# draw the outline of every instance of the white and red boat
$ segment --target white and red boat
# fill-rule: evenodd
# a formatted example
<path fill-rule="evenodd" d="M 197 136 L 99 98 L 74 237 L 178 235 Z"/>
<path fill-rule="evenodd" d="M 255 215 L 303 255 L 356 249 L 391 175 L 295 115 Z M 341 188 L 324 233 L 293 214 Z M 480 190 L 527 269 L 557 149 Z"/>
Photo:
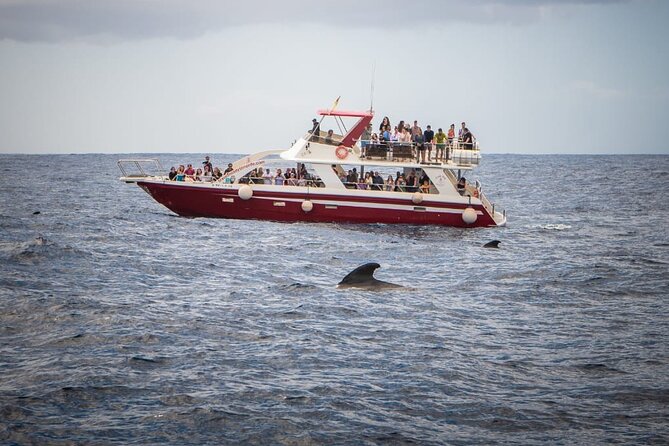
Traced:
<path fill-rule="evenodd" d="M 359 140 L 374 116 L 372 112 L 320 110 L 321 121 L 334 118 L 340 131 L 329 136 L 321 130 L 310 131 L 286 150 L 272 150 L 246 156 L 233 163 L 232 169 L 217 180 L 195 181 L 187 177 L 182 181 L 170 180 L 166 174 L 147 174 L 143 166 L 149 161 L 161 166 L 157 160 L 138 159 L 120 160 L 118 164 L 123 174 L 121 181 L 137 184 L 157 201 L 180 216 L 267 220 L 289 222 L 321 222 L 441 225 L 464 227 L 498 226 L 506 224 L 506 215 L 488 201 L 477 184 L 458 185 L 461 175 L 477 166 L 481 159 L 478 143 L 465 145 L 456 141 L 446 148 L 446 155 L 438 161 L 419 163 L 416 158 L 417 146 L 410 143 L 374 143 Z M 397 185 L 351 182 L 347 172 L 355 168 L 361 178 L 364 171 L 382 172 L 384 180 L 390 174 L 410 175 L 413 171 L 427 181 L 422 188 L 404 186 L 400 180 Z M 271 173 L 261 178 L 257 168 L 267 169 L 274 164 L 284 167 L 297 167 L 298 178 L 276 180 Z M 347 131 L 342 118 L 355 118 L 354 124 Z M 129 173 L 129 166 L 134 166 L 136 172 Z"/>

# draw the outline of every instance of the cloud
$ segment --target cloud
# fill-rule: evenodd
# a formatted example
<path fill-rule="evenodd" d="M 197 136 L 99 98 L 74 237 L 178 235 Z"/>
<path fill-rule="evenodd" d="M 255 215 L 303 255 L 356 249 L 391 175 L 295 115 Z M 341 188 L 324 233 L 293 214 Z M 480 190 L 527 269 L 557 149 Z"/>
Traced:
<path fill-rule="evenodd" d="M 586 5 L 618 3 L 626 0 L 440 0 L 416 0 L 409 3 L 398 0 L 375 1 L 341 0 L 332 5 L 314 0 L 287 0 L 274 2 L 259 0 L 225 1 L 211 0 L 0 0 L 0 38 L 25 42 L 110 39 L 119 40 L 158 38 L 188 39 L 233 27 L 266 24 L 325 24 L 340 27 L 368 27 L 403 28 L 442 24 L 448 22 L 495 23 L 521 24 L 534 22 L 556 13 Z"/>

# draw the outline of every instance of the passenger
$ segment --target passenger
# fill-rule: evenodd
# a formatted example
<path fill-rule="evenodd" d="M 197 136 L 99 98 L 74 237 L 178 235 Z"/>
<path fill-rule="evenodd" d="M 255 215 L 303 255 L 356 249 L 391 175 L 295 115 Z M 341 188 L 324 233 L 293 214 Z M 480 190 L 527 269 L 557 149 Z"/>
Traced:
<path fill-rule="evenodd" d="M 233 171 L 233 164 L 231 163 L 229 163 L 228 166 L 224 172 L 225 175 L 229 174 L 228 173 Z"/>
<path fill-rule="evenodd" d="M 461 128 L 459 129 L 458 136 L 458 140 L 461 141 L 463 140 L 463 135 L 465 131 L 466 126 L 465 122 L 462 122 L 461 124 Z"/>
<path fill-rule="evenodd" d="M 202 175 L 201 180 L 207 182 L 211 182 L 212 180 L 212 172 L 211 163 L 209 164 L 205 164 L 204 167 Z"/>
<path fill-rule="evenodd" d="M 469 129 L 465 127 L 464 132 L 462 136 L 462 140 L 464 147 L 464 149 L 471 150 L 473 149 L 473 140 L 474 138 L 472 134 L 469 130 Z"/>
<path fill-rule="evenodd" d="M 303 162 L 300 166 L 300 170 L 298 174 L 298 178 L 304 178 L 308 176 L 308 172 L 304 163 Z"/>
<path fill-rule="evenodd" d="M 387 128 L 385 127 L 390 127 L 390 121 L 388 117 L 384 117 L 379 127 L 379 132 L 381 133 Z"/>
<path fill-rule="evenodd" d="M 401 133 L 404 128 L 405 128 L 405 124 L 404 120 L 401 120 L 398 125 L 397 127 L 399 132 Z"/>
<path fill-rule="evenodd" d="M 186 177 L 193 179 L 194 179 L 195 171 L 193 168 L 192 164 L 188 164 L 186 169 L 184 173 L 185 173 Z"/>
<path fill-rule="evenodd" d="M 385 183 L 385 190 L 388 191 L 393 191 L 395 186 L 395 180 L 394 180 L 392 175 L 389 175 Z"/>
<path fill-rule="evenodd" d="M 411 192 L 415 192 L 417 188 L 417 183 L 416 174 L 415 170 L 412 169 L 409 174 L 406 178 L 405 182 L 406 186 L 406 191 Z"/>
<path fill-rule="evenodd" d="M 373 180 L 374 188 L 375 190 L 379 190 L 379 191 L 383 190 L 384 181 L 382 177 L 379 173 L 378 171 L 375 171 L 372 180 Z"/>
<path fill-rule="evenodd" d="M 430 125 L 427 125 L 426 129 L 423 134 L 424 140 L 424 144 L 427 148 L 427 161 L 431 163 L 432 142 L 434 138 L 434 131 L 432 130 Z"/>
<path fill-rule="evenodd" d="M 177 174 L 175 178 L 176 181 L 185 181 L 185 167 L 182 165 L 181 164 L 177 170 Z"/>
<path fill-rule="evenodd" d="M 429 180 L 427 179 L 425 179 L 422 183 L 420 187 L 420 192 L 422 193 L 429 194 L 430 192 L 430 187 Z"/>
<path fill-rule="evenodd" d="M 297 175 L 293 172 L 291 172 L 289 177 L 284 185 L 293 186 L 297 186 L 298 184 L 296 176 Z"/>
<path fill-rule="evenodd" d="M 198 168 L 193 179 L 195 180 L 193 181 L 199 181 L 197 182 L 203 181 L 203 172 L 201 168 Z"/>
<path fill-rule="evenodd" d="M 209 171 L 211 172 L 213 171 L 213 167 L 211 161 L 210 163 L 210 158 L 207 154 L 207 156 L 205 156 L 205 159 L 202 163 L 203 165 L 203 169 L 207 167 L 207 166 L 209 167 Z"/>
<path fill-rule="evenodd" d="M 219 168 L 220 167 L 215 167 L 213 171 L 212 177 L 213 181 L 218 181 L 223 175 Z"/>
<path fill-rule="evenodd" d="M 461 177 L 458 182 L 456 188 L 460 195 L 464 195 L 464 194 L 466 190 L 466 181 L 465 177 Z"/>
<path fill-rule="evenodd" d="M 435 161 L 444 161 L 444 151 L 446 146 L 447 136 L 440 127 L 435 135 L 436 150 L 435 153 Z"/>
<path fill-rule="evenodd" d="M 175 167 L 173 166 L 172 166 L 168 175 L 169 180 L 175 180 L 176 176 L 177 176 L 177 172 Z"/>
<path fill-rule="evenodd" d="M 407 191 L 406 182 L 404 175 L 403 174 L 397 179 L 396 184 L 396 190 L 399 192 L 405 192 Z"/>
<path fill-rule="evenodd" d="M 316 118 L 315 118 L 313 119 L 312 120 L 312 127 L 311 131 L 310 131 L 312 135 L 310 139 L 312 141 L 317 141 L 317 140 L 320 135 L 320 124 Z"/>
<path fill-rule="evenodd" d="M 372 125 L 373 124 L 369 123 L 364 130 L 361 136 L 361 157 L 364 158 L 366 154 L 366 150 L 371 141 L 372 131 Z"/>
<path fill-rule="evenodd" d="M 453 145 L 453 141 L 455 137 L 455 125 L 451 123 L 448 133 L 448 145 L 447 149 L 448 149 L 446 156 L 446 158 L 447 162 L 450 157 L 450 153 L 451 153 L 454 147 Z"/>
<path fill-rule="evenodd" d="M 267 185 L 271 185 L 273 183 L 270 169 L 265 169 L 265 173 L 263 175 L 263 183 Z"/>
<path fill-rule="evenodd" d="M 416 157 L 417 155 L 417 162 L 424 163 L 425 161 L 425 151 L 424 138 L 422 130 L 418 124 L 418 123 L 415 119 L 412 129 L 412 140 L 416 146 L 417 152 Z"/>
<path fill-rule="evenodd" d="M 284 177 L 282 173 L 282 171 L 279 167 L 279 169 L 277 169 L 274 178 L 275 185 L 283 185 L 284 183 Z"/>
<path fill-rule="evenodd" d="M 325 144 L 329 144 L 330 145 L 334 144 L 333 134 L 333 130 L 331 129 L 329 129 L 325 138 Z"/>

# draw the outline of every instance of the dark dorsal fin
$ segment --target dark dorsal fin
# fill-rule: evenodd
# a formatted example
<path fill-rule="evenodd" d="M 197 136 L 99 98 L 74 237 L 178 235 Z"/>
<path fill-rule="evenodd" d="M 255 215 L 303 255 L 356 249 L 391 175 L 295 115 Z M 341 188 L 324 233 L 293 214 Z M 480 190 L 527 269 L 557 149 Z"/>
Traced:
<path fill-rule="evenodd" d="M 483 245 L 484 248 L 499 248 L 499 244 L 502 243 L 498 240 L 493 240 Z"/>
<path fill-rule="evenodd" d="M 373 276 L 375 270 L 381 266 L 377 263 L 367 263 L 358 267 L 352 271 L 341 280 L 340 285 L 345 284 L 352 284 L 375 280 Z"/>

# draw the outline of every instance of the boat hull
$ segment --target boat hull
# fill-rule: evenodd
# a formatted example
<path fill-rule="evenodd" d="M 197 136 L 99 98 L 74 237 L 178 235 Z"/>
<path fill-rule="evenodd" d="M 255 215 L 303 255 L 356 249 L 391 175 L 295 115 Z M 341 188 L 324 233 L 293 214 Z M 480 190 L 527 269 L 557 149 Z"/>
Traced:
<path fill-rule="evenodd" d="M 240 199 L 238 192 L 241 185 L 227 185 L 223 187 L 201 186 L 171 182 L 137 181 L 138 185 L 152 196 L 155 200 L 180 216 L 267 220 L 287 222 L 372 223 L 397 224 L 440 225 L 459 227 L 474 227 L 499 226 L 481 202 L 474 199 L 471 204 L 464 202 L 451 202 L 431 199 L 425 194 L 422 203 L 414 204 L 411 193 L 391 193 L 399 197 L 388 197 L 389 193 L 374 191 L 348 191 L 342 194 L 321 188 L 261 186 L 252 188 L 253 194 L 249 200 Z M 467 224 L 463 219 L 463 212 L 468 207 L 474 208 L 477 218 L 473 223 Z M 311 201 L 311 211 L 303 210 L 303 202 Z"/>

